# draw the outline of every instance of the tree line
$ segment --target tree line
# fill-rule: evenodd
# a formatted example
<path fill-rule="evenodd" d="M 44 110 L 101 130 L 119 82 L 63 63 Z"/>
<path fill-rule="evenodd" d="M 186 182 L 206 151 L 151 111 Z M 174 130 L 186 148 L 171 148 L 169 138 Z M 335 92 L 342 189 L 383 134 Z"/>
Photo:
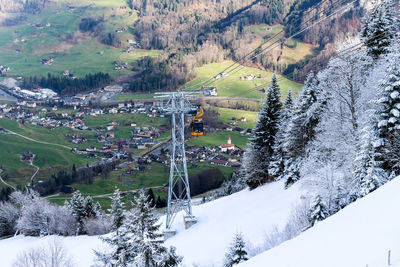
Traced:
<path fill-rule="evenodd" d="M 70 185 L 74 183 L 81 183 L 90 184 L 94 181 L 95 177 L 101 175 L 106 177 L 112 170 L 114 170 L 118 163 L 118 161 L 114 161 L 103 164 L 90 167 L 88 166 L 78 169 L 73 164 L 71 171 L 60 171 L 56 174 L 55 174 L 39 183 L 32 185 L 33 189 L 43 196 L 56 192 L 66 185 Z"/>
<path fill-rule="evenodd" d="M 23 78 L 23 88 L 30 89 L 34 89 L 39 87 L 48 88 L 52 89 L 60 95 L 72 95 L 83 92 L 103 87 L 111 82 L 111 76 L 106 73 L 99 72 L 99 73 L 85 75 L 85 77 L 72 79 L 68 77 L 62 76 L 63 77 L 51 75 L 50 73 L 45 77 L 31 76 Z"/>

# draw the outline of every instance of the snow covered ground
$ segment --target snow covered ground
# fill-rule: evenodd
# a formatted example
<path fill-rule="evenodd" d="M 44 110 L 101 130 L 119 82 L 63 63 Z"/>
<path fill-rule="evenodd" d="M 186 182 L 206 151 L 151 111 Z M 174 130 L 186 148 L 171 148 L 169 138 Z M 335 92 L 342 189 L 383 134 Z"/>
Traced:
<path fill-rule="evenodd" d="M 295 267 L 367 267 L 378 267 L 388 266 L 388 251 L 391 250 L 391 266 L 400 266 L 400 214 L 399 210 L 400 202 L 400 177 L 397 178 L 363 198 L 348 206 L 336 214 L 319 223 L 314 227 L 308 230 L 297 237 L 284 243 L 277 247 L 261 254 L 238 266 L 241 267 L 253 266 Z"/>
<path fill-rule="evenodd" d="M 380 267 L 387 266 L 387 253 L 391 250 L 391 266 L 400 267 L 400 214 L 399 210 L 400 202 L 400 178 L 396 178 L 376 191 L 350 205 L 338 213 L 323 221 L 299 236 L 255 257 L 244 263 L 239 267 L 255 266 L 294 267 L 339 267 Z M 240 231 L 244 234 L 245 240 L 255 245 L 262 243 L 265 235 L 275 225 L 282 227 L 285 223 L 293 206 L 297 203 L 301 195 L 300 184 L 296 184 L 288 190 L 283 190 L 282 181 L 263 186 L 252 191 L 246 190 L 206 204 L 194 207 L 194 212 L 198 218 L 199 222 L 188 230 L 183 230 L 182 215 L 178 215 L 174 224 L 178 231 L 177 235 L 167 241 L 167 245 L 173 245 L 177 247 L 179 253 L 185 257 L 184 262 L 187 267 L 196 262 L 199 266 L 220 266 L 228 246 L 232 239 L 235 232 Z M 42 237 L 38 238 L 18 236 L 0 241 L 0 252 L 1 266 L 11 266 L 18 253 L 33 247 L 47 246 L 55 239 L 59 240 L 74 260 L 76 266 L 91 266 L 94 259 L 93 249 L 101 250 L 105 247 L 97 237 L 78 236 L 74 237 Z"/>
<path fill-rule="evenodd" d="M 283 182 L 277 182 L 263 186 L 252 191 L 245 190 L 235 194 L 193 208 L 193 212 L 198 219 L 198 223 L 187 230 L 184 229 L 182 214 L 178 214 L 173 225 L 177 231 L 177 235 L 167 240 L 166 244 L 177 247 L 177 252 L 184 257 L 184 262 L 187 267 L 195 263 L 199 266 L 221 266 L 226 251 L 236 232 L 241 230 L 246 241 L 251 242 L 254 246 L 262 243 L 264 239 L 264 234 L 269 232 L 274 225 L 280 227 L 284 226 L 292 208 L 299 200 L 301 194 L 300 183 L 287 190 L 283 189 Z M 94 258 L 93 249 L 101 250 L 105 247 L 97 237 L 80 236 L 76 237 L 43 237 L 39 238 L 18 236 L 0 241 L 0 252 L 1 266 L 11 266 L 18 253 L 33 247 L 47 246 L 54 238 L 58 239 L 73 258 L 76 266 L 86 267 L 92 265 Z M 165 216 L 159 219 L 165 224 Z"/>
<path fill-rule="evenodd" d="M 246 190 L 237 193 L 199 206 L 194 207 L 193 212 L 199 222 L 187 230 L 184 230 L 182 215 L 178 214 L 175 220 L 172 228 L 178 229 L 177 235 L 167 240 L 166 244 L 175 246 L 179 254 L 184 256 L 184 263 L 191 267 L 194 262 L 200 266 L 221 266 L 224 259 L 225 252 L 232 241 L 235 233 L 239 231 L 243 233 L 245 240 L 255 245 L 259 245 L 263 243 L 265 234 L 269 232 L 274 226 L 283 227 L 286 223 L 288 217 L 292 209 L 300 199 L 301 194 L 300 183 L 293 186 L 288 190 L 284 190 L 284 185 L 282 181 L 277 182 L 265 185 L 252 191 Z"/>

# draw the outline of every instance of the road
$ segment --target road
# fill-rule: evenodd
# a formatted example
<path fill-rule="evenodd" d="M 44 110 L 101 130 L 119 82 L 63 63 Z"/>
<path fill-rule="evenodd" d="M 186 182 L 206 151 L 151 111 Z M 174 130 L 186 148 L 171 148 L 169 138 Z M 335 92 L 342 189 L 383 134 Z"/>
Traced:
<path fill-rule="evenodd" d="M 7 132 L 7 133 L 18 136 L 27 140 L 38 143 L 43 144 L 58 146 L 66 149 L 70 150 L 73 148 L 64 145 L 53 143 L 45 142 L 36 140 L 14 132 L 4 128 Z"/>
<path fill-rule="evenodd" d="M 36 168 L 36 170 L 34 174 L 32 176 L 30 180 L 30 183 L 32 186 L 33 182 L 33 181 L 38 172 L 39 172 L 40 168 L 37 166 L 33 164 L 33 159 L 30 163 L 30 165 Z"/>
<path fill-rule="evenodd" d="M 0 175 L 0 182 L 1 182 L 7 186 L 12 188 L 12 189 L 16 190 L 17 189 L 13 186 L 4 181 Z M 0 174 L 1 174 L 3 170 L 0 169 Z"/>
<path fill-rule="evenodd" d="M 237 101 L 246 101 L 257 102 L 261 102 L 264 100 L 263 99 L 240 97 L 232 97 L 214 96 L 206 96 L 208 97 L 203 97 L 203 99 L 205 102 L 210 101 L 222 101 L 226 100 Z M 149 102 L 154 101 L 158 102 L 161 100 L 159 99 L 152 98 L 148 99 L 133 99 L 134 102 Z M 112 103 L 123 103 L 127 101 L 125 100 L 115 100 L 113 97 L 112 99 L 108 99 L 103 102 Z"/>

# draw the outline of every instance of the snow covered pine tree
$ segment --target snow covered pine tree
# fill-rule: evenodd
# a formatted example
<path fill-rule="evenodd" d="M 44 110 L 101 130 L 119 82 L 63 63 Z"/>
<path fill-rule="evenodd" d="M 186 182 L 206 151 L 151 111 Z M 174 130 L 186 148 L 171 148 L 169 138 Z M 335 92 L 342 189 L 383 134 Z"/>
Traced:
<path fill-rule="evenodd" d="M 77 234 L 81 234 L 83 231 L 84 226 L 85 210 L 85 200 L 79 190 L 78 190 L 73 193 L 73 194 L 71 199 L 69 203 L 67 201 L 65 204 L 70 210 L 72 214 L 76 220 L 78 224 Z"/>
<path fill-rule="evenodd" d="M 318 102 L 318 98 L 320 89 L 318 87 L 318 81 L 312 72 L 307 77 L 305 84 L 299 96 L 298 102 L 294 109 L 294 111 L 284 136 L 283 145 L 286 152 L 285 166 L 284 168 L 283 177 L 286 181 L 286 188 L 300 179 L 300 175 L 299 171 L 301 163 L 301 159 L 305 156 L 307 144 L 315 138 L 315 129 L 319 122 L 322 112 L 323 102 Z"/>
<path fill-rule="evenodd" d="M 110 237 L 103 237 L 102 240 L 108 243 L 113 247 L 111 253 L 101 253 L 96 251 L 97 258 L 108 266 L 115 266 L 156 267 L 171 267 L 178 266 L 183 259 L 175 253 L 175 248 L 172 247 L 169 249 L 163 246 L 163 237 L 159 230 L 160 226 L 157 222 L 157 218 L 153 214 L 154 210 L 147 198 L 143 189 L 134 200 L 134 208 L 127 213 L 123 223 L 117 232 L 113 232 Z"/>
<path fill-rule="evenodd" d="M 246 158 L 244 161 L 245 178 L 246 182 L 251 189 L 253 189 L 268 181 L 269 177 L 268 171 L 270 162 L 272 155 L 278 129 L 279 120 L 281 116 L 281 110 L 282 104 L 280 99 L 281 95 L 280 88 L 275 74 L 273 73 L 271 85 L 268 89 L 266 98 L 261 110 L 258 114 L 258 118 L 250 144 L 246 152 Z"/>
<path fill-rule="evenodd" d="M 225 258 L 224 267 L 232 267 L 232 266 L 248 260 L 247 253 L 245 249 L 245 243 L 243 239 L 243 235 L 240 233 L 236 233 L 233 241 L 230 247 L 229 246 L 229 251 L 226 253 Z"/>
<path fill-rule="evenodd" d="M 363 129 L 363 134 L 361 138 L 361 149 L 356 159 L 356 168 L 354 172 L 356 183 L 360 184 L 357 186 L 358 192 L 353 193 L 358 195 L 352 198 L 353 201 L 355 197 L 362 197 L 377 189 L 379 187 L 386 182 L 387 178 L 387 173 L 380 167 L 381 163 L 376 160 L 382 157 L 376 150 L 376 146 L 380 144 L 375 130 L 371 127 L 367 127 Z"/>
<path fill-rule="evenodd" d="M 366 46 L 369 55 L 376 59 L 380 57 L 380 55 L 387 53 L 390 45 L 398 33 L 399 26 L 399 21 L 395 15 L 394 0 L 383 0 L 376 10 L 370 14 L 370 16 L 366 18 L 361 32 L 362 40 Z"/>
<path fill-rule="evenodd" d="M 330 215 L 326 206 L 321 199 L 320 195 L 318 193 L 313 199 L 311 203 L 310 212 L 310 221 L 313 226 L 319 221 L 321 221 L 325 219 Z"/>
<path fill-rule="evenodd" d="M 273 176 L 275 180 L 279 180 L 283 177 L 284 169 L 284 163 L 286 158 L 286 152 L 284 146 L 284 139 L 290 121 L 293 115 L 294 109 L 294 102 L 291 90 L 289 89 L 288 93 L 286 97 L 279 122 L 278 133 L 277 131 L 276 139 L 274 147 L 274 151 L 272 157 L 269 168 L 269 175 Z"/>
<path fill-rule="evenodd" d="M 380 145 L 377 149 L 382 157 L 382 168 L 391 173 L 392 178 L 395 176 L 400 174 L 400 57 L 399 59 L 400 53 L 397 53 L 390 61 L 388 65 L 387 72 L 385 77 L 380 84 L 382 95 L 379 100 L 378 121 L 378 132 L 380 140 Z"/>
<path fill-rule="evenodd" d="M 119 189 L 116 189 L 113 194 L 112 198 L 111 209 L 107 210 L 111 213 L 113 224 L 113 231 L 118 231 L 118 230 L 123 223 L 124 219 L 124 204 L 121 200 L 120 193 Z"/>

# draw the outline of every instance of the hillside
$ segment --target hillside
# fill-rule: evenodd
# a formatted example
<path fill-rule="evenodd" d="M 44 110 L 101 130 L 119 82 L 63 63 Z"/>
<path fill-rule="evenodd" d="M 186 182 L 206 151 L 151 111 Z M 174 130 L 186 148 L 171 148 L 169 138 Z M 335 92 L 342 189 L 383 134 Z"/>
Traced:
<path fill-rule="evenodd" d="M 352 204 L 293 239 L 284 243 L 277 247 L 259 255 L 238 266 L 244 267 L 249 266 L 272 266 L 276 267 L 285 266 L 312 267 L 335 267 L 339 266 L 343 267 L 366 266 L 372 267 L 387 266 L 387 259 L 388 251 L 391 250 L 391 263 L 395 266 L 400 266 L 400 249 L 398 237 L 400 231 L 398 225 L 399 215 L 395 211 L 400 200 L 399 192 L 400 188 L 400 178 L 398 177 L 377 190 Z"/>
<path fill-rule="evenodd" d="M 400 178 L 396 178 L 369 195 L 348 206 L 341 211 L 316 225 L 299 236 L 253 258 L 238 266 L 296 266 L 300 267 L 327 266 L 369 266 L 373 267 L 386 266 L 388 250 L 391 250 L 391 258 L 392 266 L 400 266 L 400 247 L 397 238 L 399 233 L 398 216 L 395 211 L 400 198 L 398 192 L 400 188 Z M 294 204 L 299 202 L 303 186 L 297 184 L 288 190 L 283 190 L 282 182 L 276 182 L 250 191 L 246 190 L 193 208 L 199 222 L 188 230 L 183 230 L 180 214 L 174 224 L 178 231 L 176 236 L 168 240 L 166 244 L 176 246 L 179 253 L 184 256 L 184 263 L 190 266 L 193 262 L 200 266 L 220 266 L 227 248 L 232 239 L 235 232 L 241 231 L 244 235 L 247 244 L 254 247 L 264 242 L 264 235 L 271 231 L 275 225 L 279 228 L 286 223 L 290 211 Z M 93 259 L 93 249 L 101 250 L 105 248 L 96 236 L 62 237 L 47 236 L 38 238 L 18 236 L 0 241 L 0 255 L 3 261 L 1 266 L 10 266 L 17 254 L 22 251 L 33 247 L 44 246 L 56 239 L 64 245 L 69 255 L 73 257 L 77 266 L 89 266 Z M 271 203 L 262 207 L 254 203 Z M 164 216 L 159 220 L 164 223 Z"/>
<path fill-rule="evenodd" d="M 263 241 L 264 234 L 270 231 L 275 225 L 279 226 L 284 225 L 292 208 L 299 200 L 301 194 L 300 183 L 288 190 L 283 190 L 282 182 L 276 182 L 251 191 L 246 190 L 202 205 L 193 207 L 193 211 L 199 222 L 187 231 L 183 230 L 183 224 L 181 214 L 177 215 L 173 227 L 178 230 L 177 235 L 167 241 L 167 245 L 176 245 L 178 253 L 184 256 L 184 263 L 190 266 L 194 262 L 200 266 L 209 266 L 213 264 L 220 266 L 226 249 L 237 231 L 242 231 L 246 239 L 255 246 L 260 245 Z M 99 249 L 104 248 L 97 236 L 88 237 L 84 236 L 78 237 L 56 237 L 64 245 L 68 252 L 74 259 L 77 266 L 88 267 L 92 262 L 93 256 L 93 249 Z M 18 236 L 0 241 L 0 256 L 3 261 L 3 266 L 9 266 L 19 252 L 34 246 L 44 246 L 55 238 L 51 236 L 39 238 Z M 271 203 L 262 208 L 254 203 Z M 160 223 L 165 223 L 165 216 L 160 218 Z M 278 206 L 274 203 L 282 203 Z"/>
<path fill-rule="evenodd" d="M 67 69 L 72 75 L 83 76 L 88 73 L 105 72 L 114 76 L 132 72 L 125 69 L 119 70 L 115 69 L 114 61 L 131 64 L 141 57 L 157 55 L 159 51 L 150 51 L 137 48 L 128 53 L 124 53 L 130 46 L 128 39 L 135 39 L 130 30 L 137 17 L 134 11 L 128 8 L 126 2 L 121 0 L 105 1 L 68 1 L 60 0 L 47 3 L 44 9 L 33 14 L 29 13 L 23 13 L 23 17 L 18 24 L 10 26 L 0 27 L 0 62 L 10 67 L 8 74 L 28 76 L 41 75 L 49 73 L 60 75 Z M 89 30 L 82 30 L 81 23 L 84 18 L 91 18 L 96 19 L 101 18 L 102 22 L 98 25 L 97 32 Z M 102 35 L 113 32 L 121 42 L 116 47 L 104 44 L 100 42 Z M 41 64 L 42 59 L 55 59 L 51 64 Z"/>

